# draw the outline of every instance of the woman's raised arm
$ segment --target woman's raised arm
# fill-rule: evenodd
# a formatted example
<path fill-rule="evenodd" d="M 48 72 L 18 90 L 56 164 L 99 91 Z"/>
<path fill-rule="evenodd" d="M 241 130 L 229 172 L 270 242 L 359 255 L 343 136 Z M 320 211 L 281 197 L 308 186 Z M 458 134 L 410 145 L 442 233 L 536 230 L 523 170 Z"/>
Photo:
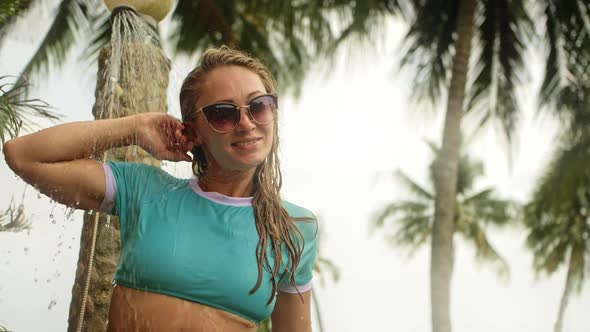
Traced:
<path fill-rule="evenodd" d="M 134 144 L 138 144 L 153 154 L 169 160 L 191 160 L 185 151 L 190 148 L 181 133 L 183 126 L 178 120 L 164 113 L 146 113 L 122 118 L 69 123 L 56 126 L 31 134 L 16 138 L 5 143 L 4 148 L 5 159 L 10 168 L 26 182 L 34 186 L 44 194 L 61 203 L 74 208 L 98 210 L 104 198 L 106 187 L 103 167 L 99 161 L 89 158 L 93 156 L 99 156 L 107 149 Z M 173 142 L 181 142 L 180 147 Z"/>

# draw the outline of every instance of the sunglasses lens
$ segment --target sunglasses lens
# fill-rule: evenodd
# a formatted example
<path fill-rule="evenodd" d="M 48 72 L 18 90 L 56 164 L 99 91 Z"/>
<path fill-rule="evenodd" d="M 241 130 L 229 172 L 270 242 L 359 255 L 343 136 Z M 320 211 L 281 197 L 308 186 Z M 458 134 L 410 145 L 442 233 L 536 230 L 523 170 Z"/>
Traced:
<path fill-rule="evenodd" d="M 203 108 L 203 112 L 208 120 L 212 127 L 218 131 L 223 132 L 228 132 L 234 129 L 236 125 L 239 121 L 240 114 L 233 105 L 225 104 L 216 104 L 218 105 L 213 105 Z"/>
<path fill-rule="evenodd" d="M 256 122 L 263 124 L 268 124 L 274 120 L 274 113 L 277 108 L 277 103 L 275 97 L 270 95 L 267 95 L 256 98 L 250 102 L 250 113 Z"/>

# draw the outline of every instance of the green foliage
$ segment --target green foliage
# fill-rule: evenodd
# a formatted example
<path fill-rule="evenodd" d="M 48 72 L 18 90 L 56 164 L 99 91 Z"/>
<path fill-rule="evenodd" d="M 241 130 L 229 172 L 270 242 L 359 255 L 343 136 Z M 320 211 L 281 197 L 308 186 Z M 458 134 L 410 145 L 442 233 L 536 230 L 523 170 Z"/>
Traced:
<path fill-rule="evenodd" d="M 546 45 L 546 58 L 544 78 L 540 93 L 540 105 L 557 112 L 568 125 L 567 130 L 575 134 L 579 128 L 590 125 L 590 3 L 586 1 L 553 1 L 545 0 L 541 8 L 545 17 L 544 26 L 540 29 Z"/>
<path fill-rule="evenodd" d="M 509 141 L 515 129 L 519 107 L 516 98 L 515 86 L 524 81 L 524 56 L 526 48 L 533 37 L 533 24 L 525 8 L 525 0 L 480 0 L 475 15 L 474 66 L 469 70 L 472 81 L 468 86 L 467 95 L 466 112 L 473 111 L 479 119 L 479 128 L 493 120 L 499 121 Z M 410 27 L 404 39 L 403 50 L 403 57 L 400 63 L 400 68 L 412 70 L 415 74 L 413 98 L 417 101 L 429 100 L 434 104 L 438 103 L 441 97 L 446 94 L 449 88 L 457 30 L 459 0 L 449 1 L 415 1 L 413 10 L 408 23 Z"/>
<path fill-rule="evenodd" d="M 257 331 L 258 332 L 271 332 L 272 330 L 271 326 L 271 322 L 270 318 L 269 318 L 260 323 L 259 327 Z"/>
<path fill-rule="evenodd" d="M 21 204 L 17 206 L 12 201 L 9 206 L 6 210 L 0 212 L 0 232 L 16 232 L 30 229 L 31 225 L 30 221 L 25 217 L 24 212 L 23 205 Z"/>
<path fill-rule="evenodd" d="M 534 36 L 534 25 L 525 8 L 525 0 L 509 1 L 498 1 L 486 0 L 481 2 L 476 23 L 477 41 L 475 45 L 475 59 L 472 71 L 473 81 L 469 89 L 467 112 L 474 111 L 480 118 L 480 127 L 486 124 L 489 119 L 497 119 L 509 141 L 515 130 L 519 112 L 519 107 L 516 95 L 516 86 L 526 82 L 524 57 L 527 49 Z"/>
<path fill-rule="evenodd" d="M 170 45 L 173 54 L 199 54 L 207 48 L 225 44 L 237 47 L 264 60 L 278 80 L 282 89 L 290 89 L 297 94 L 311 63 L 334 42 L 336 38 L 330 20 L 338 13 L 357 13 L 351 10 L 356 1 L 344 0 L 334 2 L 322 0 L 296 1 L 213 1 L 179 0 L 172 15 L 172 30 L 169 36 L 162 36 L 165 40 L 164 45 Z M 100 0 L 62 0 L 58 6 L 55 18 L 40 46 L 23 71 L 21 77 L 35 76 L 45 71 L 49 66 L 63 64 L 69 51 L 79 39 L 89 43 L 82 55 L 95 61 L 98 51 L 108 44 L 110 36 L 110 15 Z M 370 1 L 378 4 L 379 8 L 387 8 L 397 1 Z M 0 26 L 0 34 L 7 31 Z M 356 6 L 361 8 L 360 1 Z"/>
<path fill-rule="evenodd" d="M 539 181 L 532 198 L 525 208 L 524 220 L 529 230 L 527 238 L 527 245 L 532 251 L 534 255 L 533 265 L 536 271 L 551 274 L 570 259 L 571 263 L 572 284 L 580 291 L 584 277 L 584 270 L 588 263 L 587 256 L 590 250 L 590 139 L 583 139 L 574 141 L 566 142 L 557 150 L 552 161 Z"/>
<path fill-rule="evenodd" d="M 484 175 L 483 164 L 478 160 L 474 160 L 464 153 L 461 157 L 458 171 L 457 198 L 455 218 L 455 232 L 476 249 L 476 259 L 494 264 L 496 270 L 500 276 L 508 276 L 509 270 L 507 264 L 490 242 L 485 232 L 485 228 L 489 225 L 502 226 L 515 219 L 517 210 L 514 203 L 496 197 L 492 188 L 486 188 L 476 191 L 474 189 L 478 179 Z M 428 188 L 419 184 L 404 173 L 398 170 L 395 174 L 397 182 L 411 194 L 411 198 L 390 203 L 379 210 L 374 219 L 373 228 L 384 228 L 391 222 L 394 232 L 385 236 L 395 245 L 408 248 L 411 256 L 417 249 L 429 242 L 432 232 L 434 217 L 434 203 L 432 165 L 430 166 L 431 182 Z M 428 144 L 436 155 L 438 150 L 432 143 Z"/>
<path fill-rule="evenodd" d="M 53 112 L 48 104 L 38 99 L 25 99 L 24 96 L 27 84 L 23 82 L 10 83 L 13 77 L 7 76 L 0 76 L 0 140 L 2 144 L 6 141 L 6 136 L 13 138 L 17 136 L 21 128 L 27 129 L 33 126 L 32 117 L 38 116 L 52 120 L 59 120 L 61 116 Z"/>
<path fill-rule="evenodd" d="M 8 21 L 19 14 L 21 10 L 25 8 L 25 3 L 29 1 L 21 0 L 5 0 L 0 3 L 0 29 L 5 25 L 6 25 Z"/>

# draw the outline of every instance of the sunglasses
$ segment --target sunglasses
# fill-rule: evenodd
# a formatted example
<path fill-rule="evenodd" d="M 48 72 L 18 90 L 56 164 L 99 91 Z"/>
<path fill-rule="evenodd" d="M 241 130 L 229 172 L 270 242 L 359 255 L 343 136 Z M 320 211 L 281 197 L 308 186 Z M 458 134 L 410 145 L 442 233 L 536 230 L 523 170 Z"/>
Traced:
<path fill-rule="evenodd" d="M 241 119 L 241 108 L 246 108 L 249 118 L 259 125 L 266 125 L 270 123 L 274 120 L 274 115 L 278 107 L 278 98 L 276 94 L 266 94 L 257 97 L 251 100 L 248 105 L 241 106 L 231 103 L 225 102 L 208 105 L 201 108 L 188 120 L 194 120 L 201 111 L 212 128 L 219 133 L 228 133 L 234 130 L 238 125 Z"/>

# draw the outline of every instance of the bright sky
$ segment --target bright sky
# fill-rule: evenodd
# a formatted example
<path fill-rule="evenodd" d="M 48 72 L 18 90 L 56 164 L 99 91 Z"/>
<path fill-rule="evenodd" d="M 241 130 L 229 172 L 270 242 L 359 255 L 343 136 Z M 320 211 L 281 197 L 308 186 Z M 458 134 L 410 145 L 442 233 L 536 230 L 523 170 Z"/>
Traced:
<path fill-rule="evenodd" d="M 429 272 L 429 250 L 425 247 L 409 260 L 405 251 L 387 245 L 382 232 L 369 233 L 371 215 L 382 205 L 406 194 L 387 176 L 374 181 L 377 174 L 390 174 L 399 167 L 421 183 L 426 184 L 427 167 L 431 157 L 423 139 L 440 140 L 441 116 L 418 112 L 406 102 L 412 80 L 409 74 L 398 74 L 394 71 L 395 51 L 404 29 L 390 21 L 382 42 L 385 46 L 352 58 L 343 50 L 335 67 L 326 76 L 319 70 L 309 78 L 298 101 L 282 95 L 281 144 L 285 198 L 312 210 L 321 217 L 322 239 L 322 255 L 332 260 L 340 268 L 341 278 L 336 284 L 328 279 L 324 287 L 317 281 L 316 286 L 326 331 L 430 331 Z M 33 222 L 33 230 L 18 234 L 0 234 L 0 323 L 15 331 L 65 331 L 79 246 L 81 212 L 76 212 L 68 218 L 62 205 L 53 204 L 20 181 L 1 160 L 0 181 L 5 189 L 0 192 L 0 207 L 6 206 L 13 194 L 18 199 L 25 193 L 26 213 Z M 452 319 L 455 332 L 493 332 L 552 331 L 566 276 L 563 268 L 549 278 L 536 278 L 532 270 L 532 257 L 524 245 L 525 234 L 521 229 L 490 230 L 490 238 L 509 263 L 512 277 L 503 283 L 489 268 L 475 262 L 472 249 L 456 241 L 456 263 L 452 288 Z M 536 65 L 532 80 L 521 91 L 524 112 L 513 155 L 513 167 L 509 169 L 505 149 L 495 137 L 493 130 L 483 131 L 471 145 L 471 152 L 485 161 L 487 176 L 480 185 L 495 185 L 503 195 L 525 201 L 548 157 L 557 126 L 550 118 L 535 119 L 535 92 L 539 82 L 540 67 Z M 48 80 L 38 83 L 33 95 L 47 101 L 68 117 L 65 121 L 91 120 L 96 68 L 72 60 L 61 71 L 52 70 Z M 17 74 L 31 53 L 55 5 L 35 12 L 36 17 L 27 21 L 27 35 L 6 41 L 0 53 L 0 75 Z M 581 294 L 572 297 L 566 312 L 564 332 L 590 332 L 590 290 L 587 286 Z M 182 78 L 193 66 L 180 58 L 173 63 L 169 93 L 170 113 L 179 116 L 177 97 Z M 188 176 L 187 165 L 168 165 L 165 169 L 180 177 Z"/>

